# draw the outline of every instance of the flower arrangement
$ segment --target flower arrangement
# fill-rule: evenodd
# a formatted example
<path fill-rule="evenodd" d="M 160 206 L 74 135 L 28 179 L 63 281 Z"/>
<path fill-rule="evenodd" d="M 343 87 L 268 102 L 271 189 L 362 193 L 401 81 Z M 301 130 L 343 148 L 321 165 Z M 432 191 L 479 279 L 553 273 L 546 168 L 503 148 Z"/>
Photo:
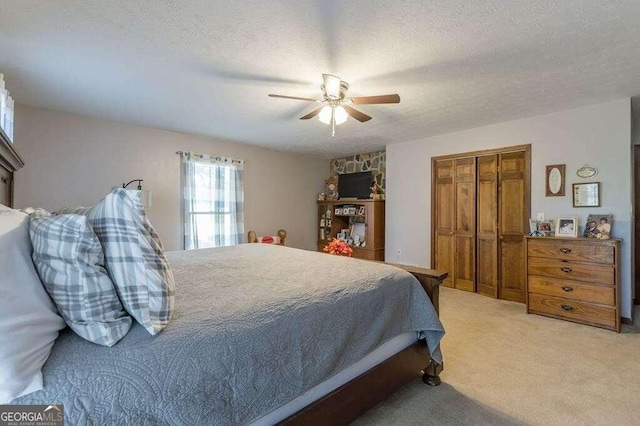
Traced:
<path fill-rule="evenodd" d="M 353 253 L 353 249 L 344 241 L 335 238 L 325 246 L 323 250 L 328 253 L 334 255 L 341 255 L 351 257 Z"/>

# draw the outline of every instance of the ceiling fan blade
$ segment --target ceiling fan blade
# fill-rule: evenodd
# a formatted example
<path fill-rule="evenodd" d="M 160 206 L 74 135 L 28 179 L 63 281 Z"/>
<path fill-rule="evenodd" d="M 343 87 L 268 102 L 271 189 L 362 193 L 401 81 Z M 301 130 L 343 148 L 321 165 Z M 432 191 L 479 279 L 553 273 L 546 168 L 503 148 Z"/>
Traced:
<path fill-rule="evenodd" d="M 370 120 L 373 118 L 372 117 L 357 110 L 347 105 L 344 105 L 344 108 L 348 114 L 349 115 L 355 119 L 361 122 L 365 122 Z"/>
<path fill-rule="evenodd" d="M 306 115 L 300 118 L 302 120 L 304 120 L 312 118 L 318 115 L 322 109 L 324 107 L 319 107 Z"/>
<path fill-rule="evenodd" d="M 384 95 L 361 97 L 354 97 L 350 100 L 355 104 L 377 104 L 400 103 L 400 96 L 397 94 L 392 94 L 388 95 Z"/>
<path fill-rule="evenodd" d="M 321 102 L 318 100 L 310 98 L 296 97 L 292 96 L 288 96 L 273 94 L 268 94 L 269 97 L 279 98 L 288 99 L 305 101 L 314 102 Z"/>

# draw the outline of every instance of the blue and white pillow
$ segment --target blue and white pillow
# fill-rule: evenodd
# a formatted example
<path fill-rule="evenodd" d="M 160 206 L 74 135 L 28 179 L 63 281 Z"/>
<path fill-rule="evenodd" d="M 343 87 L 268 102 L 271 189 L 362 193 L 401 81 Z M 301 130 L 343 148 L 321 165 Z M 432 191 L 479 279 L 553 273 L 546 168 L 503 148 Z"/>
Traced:
<path fill-rule="evenodd" d="M 56 214 L 81 214 L 86 215 L 104 250 L 106 268 L 115 285 L 124 308 L 152 335 L 158 334 L 170 321 L 174 307 L 175 291 L 174 278 L 158 235 L 149 221 L 144 211 L 139 192 L 116 188 L 96 206 L 87 208 L 79 207 L 59 210 Z"/>
<path fill-rule="evenodd" d="M 33 249 L 32 257 L 42 283 L 57 307 L 60 314 L 68 326 L 80 336 L 89 341 L 106 346 L 112 346 L 125 336 L 131 327 L 132 321 L 123 308 L 113 284 L 106 271 L 103 251 L 100 242 L 89 224 L 86 216 L 78 215 L 52 216 L 44 210 L 37 210 L 30 215 L 30 233 Z"/>

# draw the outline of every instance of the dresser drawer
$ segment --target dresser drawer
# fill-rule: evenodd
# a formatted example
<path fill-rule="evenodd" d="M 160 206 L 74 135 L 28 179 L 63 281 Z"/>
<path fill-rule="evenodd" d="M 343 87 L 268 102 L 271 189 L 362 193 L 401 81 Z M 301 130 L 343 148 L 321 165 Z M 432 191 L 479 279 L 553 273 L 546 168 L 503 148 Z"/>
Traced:
<path fill-rule="evenodd" d="M 577 300 L 615 306 L 615 294 L 614 287 L 610 286 L 601 286 L 582 283 L 574 281 L 536 276 L 529 276 L 528 283 L 528 292 L 551 296 L 561 297 L 569 299 Z"/>
<path fill-rule="evenodd" d="M 599 305 L 558 297 L 542 295 L 531 293 L 529 296 L 529 312 L 558 317 L 574 321 L 592 324 L 612 329 L 616 329 L 616 312 L 615 307 Z"/>
<path fill-rule="evenodd" d="M 528 256 L 533 257 L 556 259 L 561 259 L 571 261 L 593 262 L 607 264 L 614 264 L 615 256 L 613 245 L 583 243 L 572 241 L 549 240 L 539 239 L 528 239 Z"/>
<path fill-rule="evenodd" d="M 565 279 L 604 284 L 613 285 L 615 277 L 614 267 L 596 264 L 590 264 L 571 262 L 566 262 L 558 259 L 538 258 L 528 258 L 528 274 L 546 277 Z"/>

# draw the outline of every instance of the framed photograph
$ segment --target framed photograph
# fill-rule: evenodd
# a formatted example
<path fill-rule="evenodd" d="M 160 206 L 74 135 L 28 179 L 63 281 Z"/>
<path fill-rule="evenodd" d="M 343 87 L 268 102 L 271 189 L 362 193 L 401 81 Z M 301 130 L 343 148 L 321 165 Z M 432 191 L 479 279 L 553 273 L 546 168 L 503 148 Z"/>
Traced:
<path fill-rule="evenodd" d="M 320 221 L 320 227 L 325 227 L 325 220 L 323 217 Z"/>
<path fill-rule="evenodd" d="M 613 214 L 608 214 L 606 215 L 589 215 L 586 223 L 584 231 L 583 236 L 588 238 L 607 239 L 611 239 L 611 233 L 613 222 Z"/>
<path fill-rule="evenodd" d="M 578 231 L 578 217 L 558 217 L 556 223 L 555 237 L 577 237 Z"/>
<path fill-rule="evenodd" d="M 553 232 L 553 230 L 552 223 L 547 221 L 542 221 L 538 222 L 538 231 L 545 233 L 545 235 L 547 235 Z"/>
<path fill-rule="evenodd" d="M 573 183 L 573 207 L 600 207 L 600 182 L 591 182 L 589 183 Z"/>
<path fill-rule="evenodd" d="M 566 164 L 557 164 L 555 165 L 550 165 L 546 166 L 546 171 L 545 175 L 546 177 L 545 194 L 547 197 L 558 196 L 565 196 L 565 176 Z"/>

